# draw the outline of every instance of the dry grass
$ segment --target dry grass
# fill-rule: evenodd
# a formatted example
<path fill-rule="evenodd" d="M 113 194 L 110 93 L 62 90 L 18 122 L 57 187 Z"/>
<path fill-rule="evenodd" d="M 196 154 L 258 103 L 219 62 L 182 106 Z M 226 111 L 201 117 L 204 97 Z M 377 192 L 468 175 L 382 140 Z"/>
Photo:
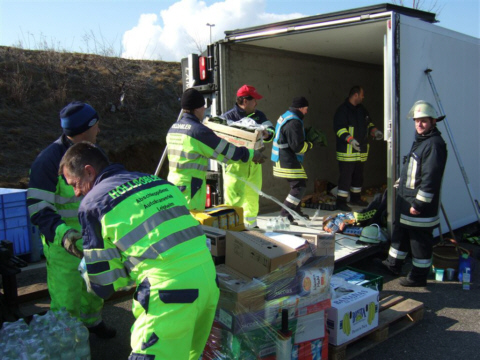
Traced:
<path fill-rule="evenodd" d="M 103 56 L 51 51 L 33 51 L 0 46 L 0 169 L 0 187 L 26 188 L 28 181 L 28 172 L 31 164 L 40 151 L 61 135 L 61 131 L 58 113 L 70 101 L 77 100 L 89 102 L 101 116 L 99 142 L 113 161 L 124 163 L 130 170 L 154 172 L 165 145 L 166 131 L 176 119 L 180 109 L 179 98 L 182 92 L 180 63 L 157 61 L 142 61 Z"/>

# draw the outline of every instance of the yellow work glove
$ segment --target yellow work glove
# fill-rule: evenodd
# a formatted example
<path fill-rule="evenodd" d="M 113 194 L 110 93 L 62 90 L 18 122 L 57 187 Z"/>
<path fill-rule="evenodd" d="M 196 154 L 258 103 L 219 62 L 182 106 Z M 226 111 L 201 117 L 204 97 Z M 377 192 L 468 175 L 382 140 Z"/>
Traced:
<path fill-rule="evenodd" d="M 74 229 L 69 229 L 64 235 L 62 241 L 62 245 L 68 253 L 69 253 L 74 256 L 79 258 L 83 258 L 83 251 L 82 251 L 77 248 L 77 242 L 83 239 L 81 233 Z"/>

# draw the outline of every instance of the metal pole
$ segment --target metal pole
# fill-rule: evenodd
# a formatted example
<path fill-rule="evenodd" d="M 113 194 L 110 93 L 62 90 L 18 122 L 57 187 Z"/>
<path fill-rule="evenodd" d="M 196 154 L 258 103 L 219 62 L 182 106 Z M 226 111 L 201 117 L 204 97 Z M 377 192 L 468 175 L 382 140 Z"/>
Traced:
<path fill-rule="evenodd" d="M 210 30 L 210 45 L 212 42 L 212 27 L 216 26 L 214 25 L 216 24 L 212 24 L 208 23 L 205 25 L 209 26 Z"/>
<path fill-rule="evenodd" d="M 473 198 L 473 192 L 467 175 L 465 169 L 454 140 L 446 116 L 443 121 L 444 123 L 458 163 L 468 191 L 471 200 L 477 216 L 477 220 L 480 224 L 480 206 L 478 200 Z M 427 68 L 425 71 L 435 97 L 438 106 L 441 112 L 441 115 L 446 115 L 444 110 L 438 93 L 434 84 L 433 79 L 430 73 L 432 70 Z"/>
<path fill-rule="evenodd" d="M 167 146 L 165 146 L 165 148 L 163 152 L 155 173 L 156 176 L 158 176 L 160 172 L 164 162 L 167 155 Z M 181 118 L 183 114 L 183 109 L 182 109 L 179 114 L 176 122 L 178 122 Z"/>

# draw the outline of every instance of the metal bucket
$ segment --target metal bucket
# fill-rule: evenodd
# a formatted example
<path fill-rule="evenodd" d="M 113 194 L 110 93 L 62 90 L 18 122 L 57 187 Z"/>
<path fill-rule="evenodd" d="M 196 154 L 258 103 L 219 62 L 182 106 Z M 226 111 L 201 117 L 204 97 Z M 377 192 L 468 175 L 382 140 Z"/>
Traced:
<path fill-rule="evenodd" d="M 470 255 L 470 251 L 462 247 L 458 246 L 457 242 L 453 239 L 448 239 L 448 238 L 433 247 L 433 256 L 432 263 L 435 268 L 443 269 L 452 268 L 458 271 L 459 263 L 459 258 L 464 254 Z"/>

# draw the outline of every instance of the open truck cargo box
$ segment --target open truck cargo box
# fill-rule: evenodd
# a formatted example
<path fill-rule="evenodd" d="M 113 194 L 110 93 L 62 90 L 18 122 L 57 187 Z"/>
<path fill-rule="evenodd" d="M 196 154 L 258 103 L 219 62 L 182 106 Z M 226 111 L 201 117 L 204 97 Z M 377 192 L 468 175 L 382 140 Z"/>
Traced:
<path fill-rule="evenodd" d="M 476 221 L 477 217 L 473 201 L 480 193 L 480 146 L 478 142 L 480 122 L 479 84 L 480 40 L 436 25 L 435 14 L 388 4 L 374 6 L 290 20 L 282 22 L 226 32 L 225 38 L 209 46 L 207 53 L 208 75 L 204 81 L 191 82 L 195 79 L 191 56 L 183 62 L 185 88 L 195 85 L 212 104 L 210 108 L 211 116 L 217 116 L 234 106 L 236 90 L 243 84 L 254 85 L 263 97 L 256 106 L 275 124 L 276 120 L 289 106 L 294 96 L 303 95 L 310 101 L 309 111 L 305 119 L 306 126 L 313 126 L 325 132 L 328 142 L 328 147 L 316 147 L 306 155 L 304 165 L 309 179 L 307 192 L 311 192 L 315 178 L 324 179 L 336 184 L 338 179 L 333 118 L 336 108 L 344 101 L 352 85 L 361 85 L 365 91 L 364 103 L 370 114 L 372 121 L 385 135 L 384 141 L 371 141 L 369 157 L 365 165 L 364 188 L 386 184 L 388 191 L 388 224 L 391 232 L 395 209 L 393 184 L 398 177 L 404 157 L 409 151 L 415 131 L 412 121 L 407 120 L 408 111 L 414 102 L 421 99 L 438 106 L 424 70 L 430 69 L 445 112 L 468 179 L 472 179 L 473 198 L 469 195 L 461 168 L 452 150 L 452 143 L 445 130 L 445 122 L 438 124 L 450 152 L 443 181 L 442 201 L 451 225 L 455 229 Z M 279 181 L 273 177 L 271 164 L 267 161 L 263 166 L 263 191 L 282 200 L 290 190 L 286 181 Z M 260 207 L 263 213 L 273 210 L 277 205 L 261 197 Z M 271 145 L 266 144 L 265 154 L 270 155 Z M 442 218 L 442 228 L 447 229 L 446 222 Z"/>

